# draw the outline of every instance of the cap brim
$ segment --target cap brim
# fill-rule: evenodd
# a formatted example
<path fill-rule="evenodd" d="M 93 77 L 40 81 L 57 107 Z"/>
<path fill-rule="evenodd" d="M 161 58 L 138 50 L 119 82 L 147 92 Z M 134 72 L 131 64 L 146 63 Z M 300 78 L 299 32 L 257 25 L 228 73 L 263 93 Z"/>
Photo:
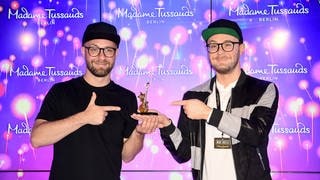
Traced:
<path fill-rule="evenodd" d="M 240 39 L 240 37 L 238 33 L 233 29 L 224 27 L 215 27 L 213 28 L 208 28 L 204 30 L 203 29 L 202 36 L 205 41 L 206 41 L 212 36 L 216 34 L 226 34 L 236 37 L 238 39 Z"/>

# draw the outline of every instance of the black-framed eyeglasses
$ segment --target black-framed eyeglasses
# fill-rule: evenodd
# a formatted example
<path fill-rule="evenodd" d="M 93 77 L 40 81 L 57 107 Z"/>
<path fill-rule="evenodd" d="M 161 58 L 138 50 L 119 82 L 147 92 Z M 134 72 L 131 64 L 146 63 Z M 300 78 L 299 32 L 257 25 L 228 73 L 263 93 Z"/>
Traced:
<path fill-rule="evenodd" d="M 85 46 L 83 46 L 87 49 L 90 56 L 95 57 L 100 55 L 101 51 L 103 52 L 104 56 L 110 58 L 114 56 L 116 51 L 116 48 L 110 47 L 100 48 L 96 46 L 88 46 L 90 47 Z"/>
<path fill-rule="evenodd" d="M 207 50 L 210 53 L 214 53 L 218 52 L 220 45 L 221 47 L 225 52 L 229 52 L 233 51 L 234 47 L 234 44 L 240 44 L 240 42 L 225 41 L 227 42 L 219 43 L 210 43 L 206 44 Z"/>

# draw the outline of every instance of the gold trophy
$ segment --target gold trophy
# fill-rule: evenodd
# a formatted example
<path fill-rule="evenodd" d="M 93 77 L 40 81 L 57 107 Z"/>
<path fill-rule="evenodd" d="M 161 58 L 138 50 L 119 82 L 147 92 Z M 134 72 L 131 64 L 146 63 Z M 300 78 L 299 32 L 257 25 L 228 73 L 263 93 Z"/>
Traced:
<path fill-rule="evenodd" d="M 147 97 L 148 91 L 150 84 L 148 81 L 146 84 L 146 89 L 145 93 L 140 92 L 139 96 L 138 97 L 141 103 L 138 108 L 139 111 L 138 114 L 147 115 L 157 115 L 157 113 L 155 112 L 149 112 L 149 109 Z"/>

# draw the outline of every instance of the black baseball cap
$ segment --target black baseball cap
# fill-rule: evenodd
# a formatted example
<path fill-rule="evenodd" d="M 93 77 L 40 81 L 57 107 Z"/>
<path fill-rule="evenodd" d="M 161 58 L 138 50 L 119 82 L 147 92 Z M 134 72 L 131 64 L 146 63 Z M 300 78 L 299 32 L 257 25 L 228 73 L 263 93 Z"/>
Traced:
<path fill-rule="evenodd" d="M 230 20 L 224 19 L 219 19 L 209 24 L 209 26 L 207 28 L 202 31 L 202 35 L 203 39 L 207 42 L 208 39 L 212 36 L 216 34 L 227 34 L 236 37 L 240 41 L 238 42 L 243 43 L 243 39 L 242 32 L 239 26 L 236 22 Z"/>
<path fill-rule="evenodd" d="M 117 29 L 112 25 L 105 22 L 98 22 L 90 24 L 87 26 L 82 39 L 82 45 L 86 42 L 95 39 L 106 39 L 112 41 L 119 47 L 120 41 L 120 37 L 117 33 Z"/>

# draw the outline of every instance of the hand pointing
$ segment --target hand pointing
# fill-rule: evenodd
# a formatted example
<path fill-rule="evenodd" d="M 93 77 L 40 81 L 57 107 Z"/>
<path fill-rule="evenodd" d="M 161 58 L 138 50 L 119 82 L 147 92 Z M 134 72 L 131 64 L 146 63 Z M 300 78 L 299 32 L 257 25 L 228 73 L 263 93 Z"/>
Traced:
<path fill-rule="evenodd" d="M 170 104 L 178 106 L 176 105 L 182 106 L 184 111 L 188 118 L 194 120 L 198 120 L 207 119 L 212 110 L 212 109 L 201 101 L 197 99 L 191 99 L 187 100 L 183 100 L 175 101 Z"/>
<path fill-rule="evenodd" d="M 82 119 L 84 120 L 85 124 L 98 125 L 102 124 L 108 114 L 109 111 L 120 111 L 121 108 L 117 106 L 99 106 L 95 104 L 96 97 L 96 93 L 94 92 L 93 92 L 89 103 L 87 107 L 83 112 L 83 117 Z"/>

